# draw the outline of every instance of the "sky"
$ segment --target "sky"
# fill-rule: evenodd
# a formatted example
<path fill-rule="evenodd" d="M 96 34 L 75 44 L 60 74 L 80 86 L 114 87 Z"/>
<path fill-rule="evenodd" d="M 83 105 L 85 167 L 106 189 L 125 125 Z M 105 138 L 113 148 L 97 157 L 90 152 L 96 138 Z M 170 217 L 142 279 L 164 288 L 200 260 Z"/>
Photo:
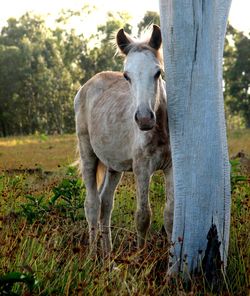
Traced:
<path fill-rule="evenodd" d="M 10 17 L 19 17 L 27 11 L 32 11 L 36 13 L 45 15 L 50 14 L 53 20 L 61 9 L 69 9 L 78 10 L 86 4 L 91 2 L 91 5 L 95 5 L 97 9 L 95 13 L 86 19 L 86 22 L 80 24 L 76 24 L 77 30 L 89 34 L 94 32 L 98 24 L 105 23 L 105 16 L 108 11 L 127 11 L 132 17 L 132 21 L 131 23 L 134 27 L 142 19 L 146 11 L 159 11 L 158 0 L 149 0 L 145 1 L 139 0 L 93 0 L 89 1 L 79 0 L 42 0 L 38 1 L 32 0 L 0 0 L 2 3 L 0 11 L 0 28 L 6 24 L 6 20 Z M 246 33 L 250 33 L 250 0 L 232 0 L 232 3 L 229 16 L 230 23 L 237 29 Z M 80 29 L 79 26 L 85 26 Z"/>

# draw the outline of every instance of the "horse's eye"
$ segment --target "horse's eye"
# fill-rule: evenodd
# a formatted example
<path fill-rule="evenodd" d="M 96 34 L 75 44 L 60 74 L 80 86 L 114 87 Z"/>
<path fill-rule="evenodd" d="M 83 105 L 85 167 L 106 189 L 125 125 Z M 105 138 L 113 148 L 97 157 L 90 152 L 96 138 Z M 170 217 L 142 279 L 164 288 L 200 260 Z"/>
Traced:
<path fill-rule="evenodd" d="M 155 75 L 154 78 L 157 79 L 159 78 L 161 74 L 161 70 L 158 70 Z"/>
<path fill-rule="evenodd" d="M 129 77 L 125 71 L 123 74 L 123 75 L 125 79 L 129 82 L 131 82 L 130 78 Z"/>

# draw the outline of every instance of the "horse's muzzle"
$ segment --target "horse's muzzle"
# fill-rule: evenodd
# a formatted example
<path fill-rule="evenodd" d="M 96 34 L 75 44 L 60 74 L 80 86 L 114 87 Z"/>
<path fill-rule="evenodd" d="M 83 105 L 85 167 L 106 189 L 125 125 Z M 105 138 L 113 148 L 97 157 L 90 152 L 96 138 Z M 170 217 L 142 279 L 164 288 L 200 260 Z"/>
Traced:
<path fill-rule="evenodd" d="M 135 114 L 135 121 L 137 124 L 140 130 L 145 131 L 151 130 L 155 125 L 156 123 L 155 114 L 151 111 L 149 111 L 147 115 L 143 115 L 143 117 L 138 110 Z"/>

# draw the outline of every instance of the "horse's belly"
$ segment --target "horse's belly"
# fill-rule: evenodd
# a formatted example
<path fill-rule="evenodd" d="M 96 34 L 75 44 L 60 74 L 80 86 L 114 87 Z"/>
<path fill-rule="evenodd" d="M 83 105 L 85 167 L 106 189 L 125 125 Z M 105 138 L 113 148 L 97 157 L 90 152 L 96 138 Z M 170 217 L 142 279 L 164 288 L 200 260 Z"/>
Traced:
<path fill-rule="evenodd" d="M 130 143 L 130 139 L 126 139 L 126 137 L 119 137 L 113 133 L 113 136 L 105 137 L 104 134 L 100 134 L 99 136 L 91 139 L 91 145 L 96 155 L 104 164 L 106 166 L 116 171 L 132 171 L 132 151 Z"/>
<path fill-rule="evenodd" d="M 111 169 L 119 172 L 126 171 L 131 171 L 132 169 L 132 159 L 128 157 L 120 155 L 114 154 L 113 155 L 111 151 L 99 150 L 98 148 L 94 150 L 94 151 L 97 156 L 104 164 L 106 166 Z"/>
<path fill-rule="evenodd" d="M 115 160 L 106 156 L 103 160 L 101 160 L 108 168 L 118 172 L 131 171 L 132 171 L 132 161 L 131 159 L 123 160 Z"/>

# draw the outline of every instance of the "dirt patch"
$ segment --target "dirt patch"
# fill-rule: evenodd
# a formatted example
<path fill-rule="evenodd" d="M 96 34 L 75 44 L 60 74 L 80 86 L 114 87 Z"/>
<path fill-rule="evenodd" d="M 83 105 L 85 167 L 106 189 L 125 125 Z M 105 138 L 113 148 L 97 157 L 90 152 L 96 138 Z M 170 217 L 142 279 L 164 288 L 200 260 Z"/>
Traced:
<path fill-rule="evenodd" d="M 237 159 L 239 160 L 242 172 L 247 175 L 250 175 L 250 156 L 246 154 L 242 149 L 241 151 L 240 151 L 233 156 L 232 159 Z"/>
<path fill-rule="evenodd" d="M 23 174 L 27 174 L 34 175 L 32 174 L 41 175 L 49 176 L 53 174 L 53 171 L 43 171 L 42 169 L 38 168 L 20 168 L 16 169 L 11 169 L 1 170 L 2 173 L 5 173 L 10 175 Z"/>

